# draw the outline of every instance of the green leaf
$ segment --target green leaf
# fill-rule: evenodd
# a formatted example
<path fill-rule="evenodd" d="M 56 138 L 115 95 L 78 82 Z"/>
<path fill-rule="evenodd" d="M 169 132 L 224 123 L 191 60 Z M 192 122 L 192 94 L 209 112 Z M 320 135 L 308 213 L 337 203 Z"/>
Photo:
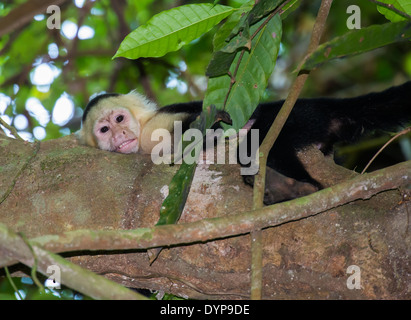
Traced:
<path fill-rule="evenodd" d="M 177 222 L 184 208 L 194 175 L 198 159 L 191 164 L 188 164 L 184 159 L 177 173 L 173 177 L 171 182 L 169 185 L 169 194 L 163 202 L 160 212 L 160 217 L 156 225 L 173 224 Z M 194 122 L 190 124 L 190 128 L 196 128 L 205 134 L 206 118 L 205 113 L 202 113 Z M 187 141 L 181 141 L 183 153 L 185 153 L 191 143 Z M 215 109 L 211 108 L 210 113 Z M 173 159 L 176 161 L 182 159 Z M 211 116 L 209 113 L 209 119 Z"/>
<path fill-rule="evenodd" d="M 17 300 L 14 294 L 4 293 L 0 293 L 0 300 Z"/>
<path fill-rule="evenodd" d="M 232 53 L 236 51 L 240 48 L 247 47 L 245 48 L 250 49 L 251 45 L 251 37 L 249 27 L 249 25 L 245 23 L 244 27 L 241 32 L 229 41 L 221 50 L 222 52 L 231 53 Z"/>
<path fill-rule="evenodd" d="M 253 8 L 249 13 L 248 18 L 250 26 L 252 24 L 253 24 L 263 17 L 267 15 L 273 11 L 280 5 L 283 0 L 259 0 Z"/>
<path fill-rule="evenodd" d="M 227 44 L 226 39 L 228 38 L 232 31 L 237 25 L 242 16 L 246 15 L 247 12 L 252 9 L 255 2 L 255 0 L 250 0 L 244 4 L 229 16 L 215 34 L 213 38 L 213 43 L 214 51 L 217 51 L 224 47 Z"/>
<path fill-rule="evenodd" d="M 292 0 L 282 8 L 282 12 L 281 15 L 282 20 L 286 19 L 287 17 L 299 7 L 302 1 L 300 0 Z"/>
<path fill-rule="evenodd" d="M 409 0 L 380 0 L 380 2 L 390 5 L 392 5 L 398 10 L 406 14 L 411 15 L 411 1 Z M 407 20 L 407 18 L 387 8 L 381 6 L 377 6 L 378 11 L 382 14 L 389 20 L 392 22 L 396 22 L 400 21 Z"/>
<path fill-rule="evenodd" d="M 209 77 L 215 77 L 227 74 L 238 49 L 245 48 L 250 49 L 251 43 L 249 28 L 250 22 L 255 22 L 254 20 L 262 17 L 277 8 L 277 5 L 280 1 L 259 2 L 255 7 L 249 6 L 255 1 L 253 0 L 243 5 L 240 10 L 232 14 L 214 36 L 213 45 L 214 43 L 214 53 L 205 73 Z M 281 18 L 284 20 L 290 13 L 297 9 L 300 3 L 300 0 L 293 0 L 282 8 Z M 237 30 L 243 30 L 240 32 Z"/>
<path fill-rule="evenodd" d="M 184 208 L 196 167 L 196 161 L 192 164 L 187 164 L 184 160 L 178 171 L 173 178 L 169 186 L 169 194 L 163 203 L 160 212 L 160 218 L 157 223 L 156 226 L 169 224 L 173 224 L 177 222 Z"/>
<path fill-rule="evenodd" d="M 254 0 L 251 0 L 244 4 L 236 11 L 228 17 L 224 23 L 215 34 L 213 40 L 214 53 L 206 71 L 206 76 L 211 77 L 221 76 L 227 73 L 236 55 L 236 49 L 247 44 L 249 48 L 252 42 L 246 40 L 250 37 L 248 32 L 245 39 L 241 34 L 240 39 L 232 39 L 228 41 L 230 35 L 235 27 L 236 28 L 240 20 L 242 21 L 243 17 L 247 17 L 247 12 L 253 8 Z M 230 43 L 235 43 L 238 44 L 230 49 Z"/>
<path fill-rule="evenodd" d="M 411 22 L 407 21 L 402 21 L 400 22 L 388 23 L 381 25 L 375 25 L 358 30 L 354 30 L 332 40 L 319 46 L 315 52 L 306 60 L 302 67 L 305 70 L 310 70 L 330 60 L 358 54 L 372 50 L 392 43 L 405 40 L 411 38 Z"/>
<path fill-rule="evenodd" d="M 277 14 L 263 27 L 252 41 L 251 50 L 245 51 L 240 62 L 234 83 L 229 93 L 231 78 L 227 75 L 211 78 L 208 80 L 208 87 L 204 101 L 203 108 L 214 104 L 218 110 L 225 110 L 229 113 L 232 119 L 233 123 L 232 127 L 237 130 L 246 123 L 258 104 L 262 95 L 266 88 L 268 79 L 274 68 L 281 41 L 282 32 L 281 17 Z M 241 54 L 239 51 L 236 56 L 229 71 L 233 74 Z M 262 20 L 250 28 L 250 33 L 253 34 L 262 24 L 266 20 Z M 226 105 L 224 109 L 224 103 L 228 94 Z"/>
<path fill-rule="evenodd" d="M 141 57 L 161 57 L 169 52 L 178 50 L 184 45 L 196 39 L 208 31 L 223 19 L 231 14 L 235 9 L 228 6 L 208 4 L 191 4 L 164 11 L 154 16 L 148 21 L 146 25 L 141 26 L 126 36 L 114 57 L 123 57 L 131 59 L 137 59 Z"/>
<path fill-rule="evenodd" d="M 255 23 L 263 17 L 274 11 L 283 0 L 259 0 L 247 14 L 242 16 L 238 24 L 232 31 L 229 37 L 230 40 L 237 35 L 241 31 L 242 31 Z"/>
<path fill-rule="evenodd" d="M 236 55 L 236 52 L 230 53 L 219 51 L 218 51 L 214 53 L 212 58 L 206 70 L 206 76 L 211 77 L 215 77 L 225 75 L 229 70 Z"/>

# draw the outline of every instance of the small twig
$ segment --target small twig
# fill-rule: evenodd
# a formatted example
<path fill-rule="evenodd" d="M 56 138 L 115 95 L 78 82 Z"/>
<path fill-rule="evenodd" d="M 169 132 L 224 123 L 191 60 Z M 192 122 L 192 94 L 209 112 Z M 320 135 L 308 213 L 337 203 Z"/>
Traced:
<path fill-rule="evenodd" d="M 85 20 L 88 16 L 90 11 L 95 3 L 93 1 L 87 0 L 84 4 L 80 11 L 77 23 L 77 30 L 75 36 L 72 41 L 70 48 L 68 50 L 68 54 L 66 57 L 66 61 L 68 61 L 67 65 L 66 66 L 67 69 L 71 69 L 74 65 L 75 58 L 77 55 L 78 44 L 80 39 L 79 38 L 79 34 L 81 26 L 84 24 Z"/>
<path fill-rule="evenodd" d="M 33 281 L 37 286 L 40 291 L 43 292 L 45 291 L 44 287 L 42 284 L 39 280 L 36 273 L 37 273 L 38 259 L 36 254 L 32 246 L 29 241 L 23 233 L 19 233 L 20 236 L 23 241 L 27 246 L 33 257 L 33 263 L 31 269 L 31 277 Z"/>
<path fill-rule="evenodd" d="M 410 20 L 411 20 L 411 16 L 404 12 L 398 9 L 392 4 L 388 4 L 375 0 L 368 0 L 371 2 L 378 5 L 379 6 L 384 7 Z"/>
<path fill-rule="evenodd" d="M 368 163 L 361 173 L 362 174 L 366 173 L 365 172 L 378 155 L 393 141 L 402 135 L 406 134 L 410 132 L 411 132 L 411 127 L 409 127 L 405 129 L 398 133 L 381 147 L 378 151 L 372 158 Z"/>
<path fill-rule="evenodd" d="M 24 141 L 24 139 L 23 139 L 18 135 L 17 131 L 14 127 L 9 125 L 1 118 L 0 119 L 0 125 L 4 126 L 5 128 L 9 130 L 14 137 L 19 140 Z"/>
<path fill-rule="evenodd" d="M 225 110 L 226 105 L 228 100 L 228 98 L 231 92 L 232 88 L 236 81 L 236 77 L 240 64 L 245 53 L 245 49 L 244 48 L 241 52 L 238 60 L 234 71 L 232 75 L 230 71 L 229 73 L 230 79 L 230 85 L 227 93 L 225 97 L 222 110 Z"/>
<path fill-rule="evenodd" d="M 12 278 L 8 269 L 8 267 L 4 267 L 6 274 L 6 276 L 10 284 L 15 292 L 18 296 L 20 300 L 24 300 L 19 291 Z"/>
<path fill-rule="evenodd" d="M 260 169 L 254 180 L 253 197 L 253 208 L 255 209 L 263 207 L 264 194 L 265 188 L 266 166 L 268 155 L 273 146 L 296 102 L 308 77 L 308 73 L 300 71 L 293 84 L 288 96 L 270 128 L 259 149 L 259 161 Z M 307 50 L 306 57 L 315 51 L 320 42 L 331 5 L 333 0 L 322 0 L 320 8 L 314 25 L 310 42 Z M 262 272 L 252 269 L 252 281 L 256 282 L 251 284 L 251 289 L 260 287 L 260 291 L 252 291 L 251 299 L 261 299 L 262 295 Z M 260 234 L 261 230 L 253 233 L 253 249 L 260 253 L 262 246 L 262 238 Z M 254 261 L 251 264 L 257 266 L 263 263 Z M 255 256 L 260 259 L 262 258 L 257 255 Z"/>
<path fill-rule="evenodd" d="M 250 38 L 250 40 L 253 40 L 258 33 L 263 29 L 274 16 L 278 13 L 280 14 L 284 12 L 281 10 L 285 7 L 284 6 L 288 4 L 291 0 L 286 0 L 288 1 L 285 1 L 280 5 L 271 13 L 268 16 L 264 21 L 256 30 Z"/>
<path fill-rule="evenodd" d="M 286 100 L 269 130 L 259 149 L 260 155 L 260 171 L 263 167 L 264 175 L 261 171 L 256 177 L 257 183 L 260 187 L 259 194 L 261 195 L 259 201 L 262 206 L 265 181 L 265 167 L 267 160 L 268 153 L 272 148 L 290 113 L 301 92 L 309 73 L 300 71 L 291 88 Z M 325 27 L 325 23 L 333 0 L 323 0 L 314 26 L 310 43 L 307 50 L 306 57 L 307 57 L 315 51 L 318 46 Z"/>
<path fill-rule="evenodd" d="M 262 246 L 262 233 L 261 229 L 251 233 L 251 255 L 252 253 L 251 262 L 251 299 L 256 300 L 260 300 L 262 297 L 262 257 L 263 253 Z M 256 30 L 251 36 L 249 40 L 253 40 L 257 35 L 268 23 L 277 13 L 281 14 L 284 6 L 289 3 L 289 0 L 285 1 L 270 14 Z M 225 108 L 226 102 L 231 91 L 233 85 L 235 81 L 235 77 L 237 73 L 238 68 L 242 59 L 245 49 L 243 49 L 239 58 L 235 71 L 234 77 L 234 81 L 231 81 L 229 90 L 226 96 L 223 107 Z M 256 199 L 256 195 L 254 192 L 253 201 L 253 209 L 257 209 L 262 207 L 263 205 L 262 201 L 259 201 L 258 196 Z M 265 166 L 262 171 L 263 171 L 265 176 Z"/>
<path fill-rule="evenodd" d="M 67 260 L 62 257 L 45 250 L 33 242 L 25 240 L 3 224 L 0 224 L 0 253 L 1 251 L 0 259 L 11 257 L 31 268 L 34 265 L 33 252 L 37 258 L 38 271 L 44 275 L 48 276 L 47 270 L 50 265 L 54 265 L 58 266 L 64 275 L 61 279 L 61 282 L 69 287 L 95 299 L 146 299 L 145 297 L 112 281 L 83 268 Z"/>

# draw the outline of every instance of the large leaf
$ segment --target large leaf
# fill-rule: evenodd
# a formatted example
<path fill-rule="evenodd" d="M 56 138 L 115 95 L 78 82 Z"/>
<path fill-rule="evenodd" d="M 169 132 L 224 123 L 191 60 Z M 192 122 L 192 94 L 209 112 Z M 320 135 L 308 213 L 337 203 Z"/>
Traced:
<path fill-rule="evenodd" d="M 208 31 L 223 19 L 231 14 L 235 9 L 229 6 L 206 4 L 192 4 L 174 8 L 160 13 L 152 17 L 146 24 L 141 26 L 126 36 L 114 57 L 125 57 L 131 59 L 137 59 L 141 57 L 161 57 L 169 52 L 178 50 L 184 45 L 189 43 Z"/>
<path fill-rule="evenodd" d="M 310 70 L 332 59 L 341 58 L 352 55 L 363 53 L 395 42 L 407 40 L 411 37 L 411 21 L 402 21 L 400 22 L 388 23 L 381 25 L 375 25 L 357 30 L 352 31 L 345 34 L 319 46 L 317 50 L 306 60 L 301 69 Z"/>
<path fill-rule="evenodd" d="M 411 1 L 409 0 L 380 0 L 380 2 L 390 5 L 394 6 L 396 9 L 406 14 L 411 15 Z M 392 10 L 389 9 L 381 6 L 377 6 L 378 11 L 382 14 L 389 20 L 392 22 L 396 22 L 406 20 L 406 18 Z"/>
<path fill-rule="evenodd" d="M 241 6 L 238 10 L 228 17 L 224 23 L 215 34 L 213 40 L 214 53 L 206 71 L 206 75 L 210 77 L 214 77 L 223 75 L 227 73 L 236 55 L 236 49 L 242 46 L 251 46 L 251 39 L 249 42 L 245 37 L 242 39 L 232 39 L 228 42 L 230 35 L 235 28 L 238 28 L 239 21 L 253 8 L 254 0 L 251 0 Z M 230 43 L 234 43 L 235 45 L 232 50 L 222 50 Z M 249 38 L 249 29 L 247 35 Z M 241 44 L 242 40 L 246 41 Z"/>
<path fill-rule="evenodd" d="M 226 39 L 231 35 L 232 31 L 237 25 L 242 17 L 242 16 L 246 15 L 252 9 L 254 4 L 255 4 L 255 0 L 250 0 L 245 3 L 226 19 L 223 25 L 219 27 L 218 31 L 214 34 L 213 41 L 214 52 L 218 51 L 222 48 L 227 44 Z"/>
<path fill-rule="evenodd" d="M 263 16 L 267 15 L 276 9 L 277 7 L 283 0 L 259 0 L 261 1 L 256 1 L 256 3 L 253 7 L 247 14 L 242 16 L 238 24 L 232 31 L 229 37 L 230 39 L 237 35 L 240 31 L 252 25 L 262 18 Z"/>
<path fill-rule="evenodd" d="M 292 0 L 286 4 L 282 9 L 281 17 L 283 20 L 285 19 L 301 5 L 302 0 Z"/>
<path fill-rule="evenodd" d="M 169 186 L 169 194 L 163 203 L 160 212 L 160 218 L 156 225 L 174 224 L 178 221 L 181 214 L 184 208 L 196 167 L 196 163 L 187 164 L 184 160 L 178 171 L 174 176 Z"/>
<path fill-rule="evenodd" d="M 208 82 L 208 86 L 203 106 L 207 107 L 214 104 L 218 110 L 223 109 L 229 113 L 233 122 L 233 127 L 237 130 L 241 128 L 247 121 L 258 104 L 267 84 L 268 79 L 274 68 L 280 44 L 282 33 L 281 17 L 277 14 L 264 26 L 252 41 L 251 47 L 250 51 L 244 51 L 235 79 L 235 81 L 229 93 L 231 78 L 227 75 L 210 78 Z M 237 53 L 230 69 L 232 75 L 240 58 L 241 53 Z M 249 28 L 252 35 L 262 24 L 266 20 L 262 20 Z M 224 109 L 224 101 L 226 100 L 226 104 Z"/>
<path fill-rule="evenodd" d="M 215 35 L 213 40 L 214 48 L 214 53 L 206 71 L 206 75 L 210 77 L 215 77 L 227 74 L 235 57 L 237 51 L 241 48 L 251 49 L 251 41 L 249 27 L 257 20 L 275 10 L 281 1 L 273 1 L 269 0 L 261 1 L 250 10 L 250 7 L 254 0 L 246 3 L 236 12 L 231 15 Z M 285 17 L 297 8 L 299 4 L 299 0 L 294 0 L 287 3 L 281 10 L 281 17 L 284 21 Z"/>

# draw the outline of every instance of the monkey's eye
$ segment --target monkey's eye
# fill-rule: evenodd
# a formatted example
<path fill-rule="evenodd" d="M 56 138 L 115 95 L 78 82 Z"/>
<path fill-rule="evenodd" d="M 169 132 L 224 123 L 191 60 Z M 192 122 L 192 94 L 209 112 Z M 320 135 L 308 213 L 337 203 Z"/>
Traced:
<path fill-rule="evenodd" d="M 108 131 L 109 131 L 109 130 L 108 126 L 105 126 L 101 128 L 100 131 L 100 132 L 105 133 Z"/>
<path fill-rule="evenodd" d="M 119 115 L 116 119 L 117 122 L 119 123 L 123 121 L 124 120 L 124 116 L 123 115 Z"/>

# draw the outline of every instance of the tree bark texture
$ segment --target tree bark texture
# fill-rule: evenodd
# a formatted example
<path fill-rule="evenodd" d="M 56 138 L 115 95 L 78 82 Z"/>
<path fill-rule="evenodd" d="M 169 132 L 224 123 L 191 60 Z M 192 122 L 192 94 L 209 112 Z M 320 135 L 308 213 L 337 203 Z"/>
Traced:
<path fill-rule="evenodd" d="M 0 222 L 16 232 L 22 232 L 29 238 L 41 237 L 46 243 L 49 236 L 77 230 L 128 230 L 153 227 L 159 218 L 159 211 L 168 191 L 168 185 L 178 166 L 154 165 L 149 156 L 116 154 L 79 146 L 73 134 L 65 138 L 39 143 L 28 143 L 0 136 Z M 405 201 L 406 190 L 395 189 L 379 193 L 367 200 L 358 200 L 330 210 L 268 228 L 263 230 L 263 299 L 410 299 L 410 204 Z M 146 249 L 101 251 L 102 243 L 95 249 L 88 247 L 86 251 L 70 251 L 70 242 L 65 243 L 64 256 L 77 264 L 129 287 L 153 289 L 191 298 L 242 299 L 250 297 L 250 234 L 226 237 L 216 240 L 164 247 L 156 261 L 150 266 Z M 188 223 L 216 217 L 229 217 L 252 209 L 252 188 L 243 184 L 238 165 L 199 164 L 188 199 L 179 224 Z M 312 175 L 329 186 L 357 175 L 352 172 L 338 167 L 329 158 L 325 158 L 318 152 L 309 150 L 300 154 L 300 158 Z M 350 289 L 351 274 L 346 269 L 354 265 L 360 269 L 360 289 Z M 409 177 L 411 165 L 409 161 L 402 169 Z"/>

